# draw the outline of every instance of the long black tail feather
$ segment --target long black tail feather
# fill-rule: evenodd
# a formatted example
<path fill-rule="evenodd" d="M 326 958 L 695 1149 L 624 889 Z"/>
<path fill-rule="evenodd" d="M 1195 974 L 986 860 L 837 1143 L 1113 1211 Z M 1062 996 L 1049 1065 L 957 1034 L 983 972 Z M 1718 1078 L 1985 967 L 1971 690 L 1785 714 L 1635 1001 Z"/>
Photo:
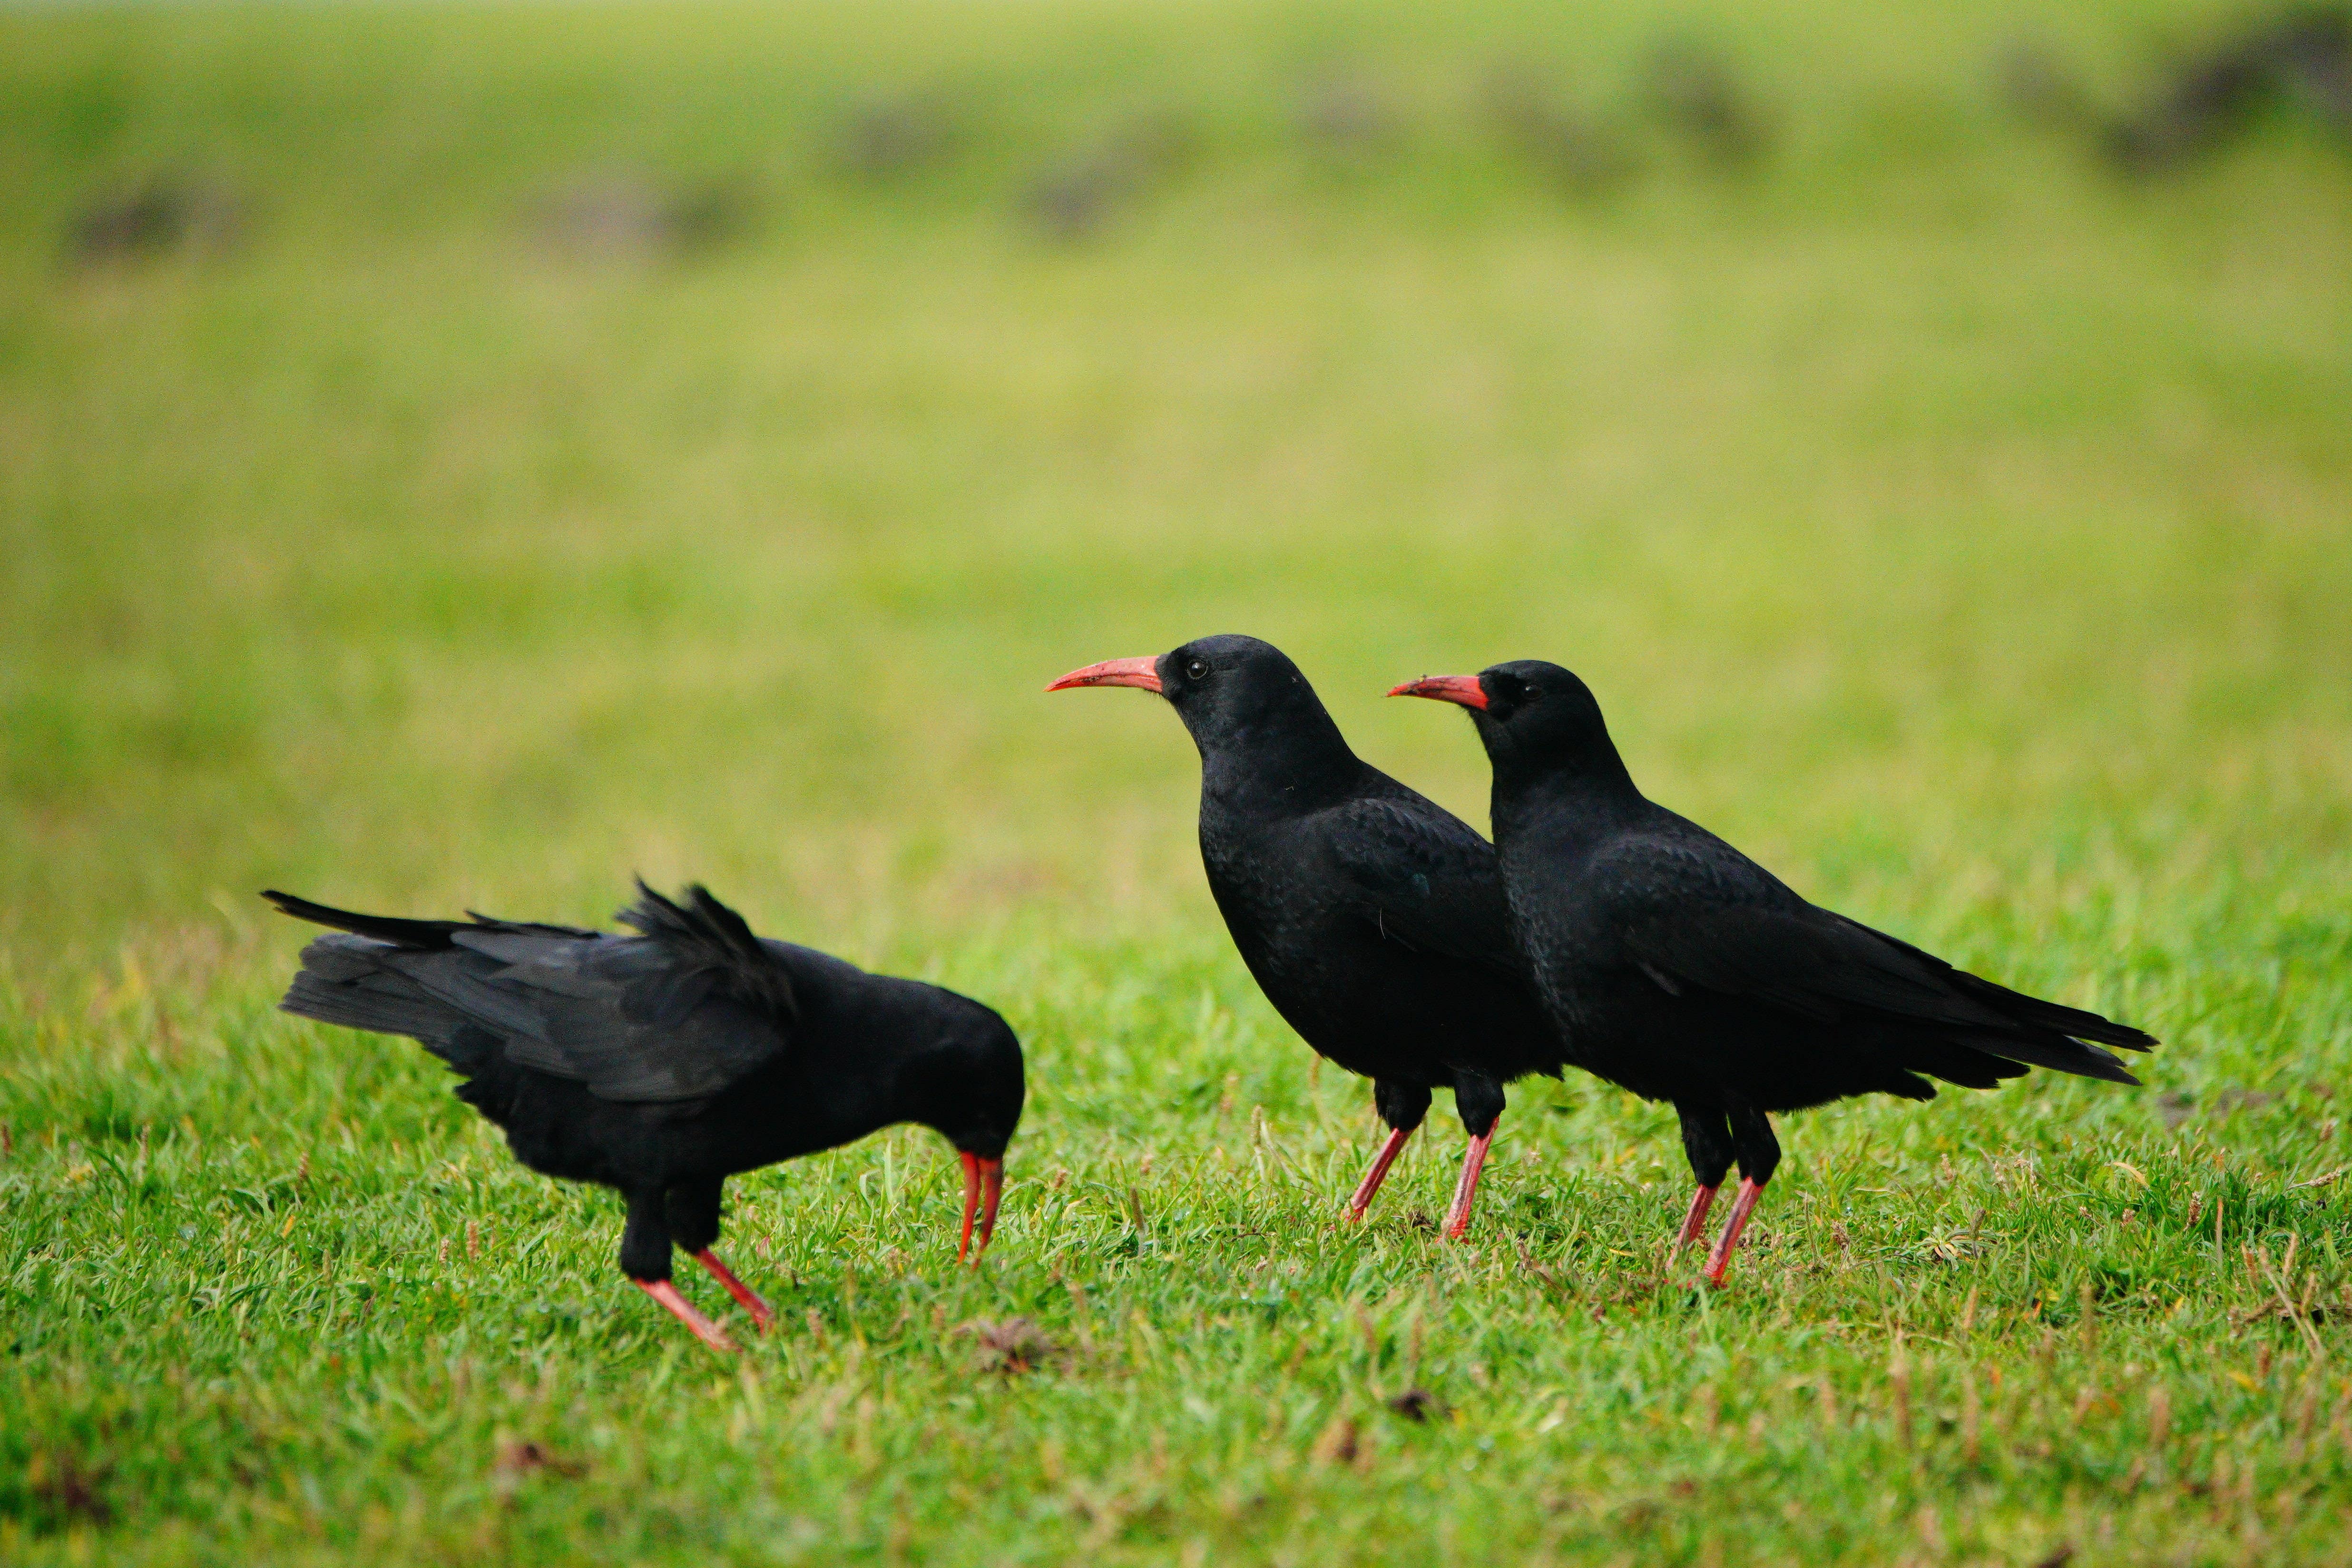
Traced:
<path fill-rule="evenodd" d="M 302 951 L 303 964 L 279 1005 L 284 1012 L 341 1026 L 414 1037 L 455 1069 L 470 1074 L 483 1070 L 497 1051 L 498 1039 L 401 973 L 382 964 L 382 957 L 401 950 L 395 945 L 354 933 L 318 937 Z"/>
<path fill-rule="evenodd" d="M 465 921 L 413 920 L 365 914 L 336 909 L 273 889 L 266 889 L 259 895 L 289 916 L 407 948 L 421 950 L 446 949 L 452 945 L 452 933 L 466 927 Z"/>
<path fill-rule="evenodd" d="M 2029 1027 L 2122 1048 L 2147 1051 L 2159 1043 L 2157 1037 L 2147 1032 L 2092 1012 L 2038 998 L 1955 968 L 1949 978 L 1957 990 L 1988 1005 Z M 2106 1052 L 2095 1052 L 2096 1056 L 2112 1062 Z"/>

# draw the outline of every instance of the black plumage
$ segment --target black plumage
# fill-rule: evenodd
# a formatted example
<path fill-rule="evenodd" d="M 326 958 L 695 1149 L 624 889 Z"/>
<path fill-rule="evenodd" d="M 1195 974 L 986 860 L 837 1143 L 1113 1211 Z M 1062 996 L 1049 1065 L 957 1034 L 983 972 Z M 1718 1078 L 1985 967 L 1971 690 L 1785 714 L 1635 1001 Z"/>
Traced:
<path fill-rule="evenodd" d="M 2003 987 L 1805 900 L 1725 841 L 1643 796 L 1622 763 L 1591 692 L 1570 671 L 1538 660 L 1497 664 L 1475 677 L 1433 677 L 1395 689 L 1467 707 L 1493 765 L 1492 817 L 1513 931 L 1572 1063 L 1647 1098 L 1675 1103 L 1697 1189 L 1679 1239 L 1692 1241 L 1733 1159 L 1744 1174 L 1738 1204 L 1707 1268 L 1718 1282 L 1748 1213 L 1780 1155 L 1768 1116 L 1872 1091 L 1926 1100 L 1936 1094 L 1928 1078 L 1984 1089 L 2038 1066 L 2130 1085 L 2138 1082 L 2102 1044 L 2145 1050 L 2158 1042 L 2139 1029 Z"/>
<path fill-rule="evenodd" d="M 1171 702 L 1198 746 L 1203 763 L 1198 833 L 1209 885 L 1247 967 L 1278 1013 L 1323 1057 L 1374 1081 L 1376 1108 L 1392 1131 L 1349 1205 L 1360 1218 L 1406 1138 L 1423 1121 L 1433 1089 L 1451 1089 L 1471 1142 L 1445 1228 L 1457 1237 L 1467 1225 L 1480 1166 L 1507 1100 L 1502 1085 L 1528 1073 L 1557 1073 L 1560 1054 L 1509 940 L 1495 849 L 1465 823 L 1355 756 L 1303 675 L 1280 650 L 1252 637 L 1227 636 L 1197 639 L 1157 658 L 1117 659 L 1072 672 L 1047 689 L 1123 684 L 1158 692 Z"/>
<path fill-rule="evenodd" d="M 696 885 L 677 903 L 639 884 L 639 899 L 617 917 L 635 936 L 474 916 L 463 922 L 352 914 L 275 891 L 263 894 L 283 912 L 337 930 L 310 942 L 281 1006 L 289 1013 L 355 1028 L 411 1036 L 466 1079 L 455 1092 L 501 1128 L 520 1162 L 548 1175 L 614 1187 L 628 1205 L 620 1258 L 625 1272 L 714 1346 L 731 1347 L 670 1283 L 672 1245 L 694 1257 L 767 1328 L 773 1315 L 713 1253 L 727 1176 L 852 1142 L 893 1122 L 916 1121 L 940 1131 L 961 1152 L 966 1169 L 962 1256 L 979 1210 L 981 1246 L 993 1227 L 1004 1152 L 1024 1103 L 1023 1053 L 1012 1029 L 989 1007 L 940 987 L 868 973 L 812 949 L 755 937 L 740 916 Z"/>

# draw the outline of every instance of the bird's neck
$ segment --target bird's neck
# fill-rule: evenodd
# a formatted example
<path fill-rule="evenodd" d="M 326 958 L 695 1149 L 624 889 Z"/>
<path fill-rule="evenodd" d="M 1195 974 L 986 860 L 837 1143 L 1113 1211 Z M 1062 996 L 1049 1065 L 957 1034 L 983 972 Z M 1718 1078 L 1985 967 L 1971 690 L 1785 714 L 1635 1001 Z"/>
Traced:
<path fill-rule="evenodd" d="M 1327 723 L 1306 731 L 1291 725 L 1264 735 L 1242 731 L 1202 750 L 1203 805 L 1257 814 L 1284 814 L 1318 809 L 1347 795 L 1364 769 L 1335 728 Z"/>
<path fill-rule="evenodd" d="M 1490 812 L 1496 842 L 1536 822 L 1575 822 L 1601 831 L 1631 820 L 1649 806 L 1613 748 L 1577 758 L 1569 764 L 1536 765 L 1524 758 L 1495 754 Z"/>

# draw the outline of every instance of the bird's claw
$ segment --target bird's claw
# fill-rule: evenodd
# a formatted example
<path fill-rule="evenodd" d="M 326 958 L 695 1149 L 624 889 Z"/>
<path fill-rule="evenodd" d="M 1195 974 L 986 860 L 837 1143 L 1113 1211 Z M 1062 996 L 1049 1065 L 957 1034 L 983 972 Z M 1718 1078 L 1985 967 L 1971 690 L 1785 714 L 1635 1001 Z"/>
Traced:
<path fill-rule="evenodd" d="M 683 1298 L 670 1280 L 637 1280 L 633 1281 L 678 1319 L 705 1344 L 722 1353 L 735 1354 L 739 1348 L 725 1332 Z"/>

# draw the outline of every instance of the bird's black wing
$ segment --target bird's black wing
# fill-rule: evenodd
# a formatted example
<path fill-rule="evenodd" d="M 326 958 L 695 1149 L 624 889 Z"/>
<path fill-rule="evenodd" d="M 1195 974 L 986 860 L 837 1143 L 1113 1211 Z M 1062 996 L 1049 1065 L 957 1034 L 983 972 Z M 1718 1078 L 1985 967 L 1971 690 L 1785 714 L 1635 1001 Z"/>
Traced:
<path fill-rule="evenodd" d="M 1507 924 L 1507 907 L 1495 850 L 1475 830 L 1432 802 L 1408 794 L 1406 799 L 1359 798 L 1331 810 L 1321 823 L 1347 892 L 1386 940 L 1514 974 L 1518 967 Z"/>
<path fill-rule="evenodd" d="M 333 1022 L 412 1034 L 453 1061 L 446 1042 L 462 1042 L 468 1027 L 498 1037 L 508 1060 L 585 1085 L 600 1099 L 663 1103 L 698 1099 L 719 1092 L 787 1049 L 798 1012 L 790 972 L 738 916 L 697 885 L 679 905 L 639 884 L 640 899 L 619 917 L 642 933 L 635 938 L 481 919 L 470 922 L 399 921 L 354 915 L 276 896 L 280 908 L 361 935 L 321 938 L 304 952 L 305 970 L 284 1004 L 291 1010 Z"/>
<path fill-rule="evenodd" d="M 1610 891 L 1611 915 L 1626 950 L 1652 981 L 1674 994 L 1693 988 L 1756 1001 L 1825 1026 L 1863 1014 L 1922 1031 L 1990 1056 L 2116 1081 L 2137 1082 L 2112 1054 L 2085 1039 L 2142 1050 L 2157 1042 L 2143 1032 L 2094 1014 L 2034 998 L 1958 970 L 1932 954 L 1805 901 L 1718 840 L 1697 846 L 1641 837 L 1596 857 L 1591 870 Z"/>

